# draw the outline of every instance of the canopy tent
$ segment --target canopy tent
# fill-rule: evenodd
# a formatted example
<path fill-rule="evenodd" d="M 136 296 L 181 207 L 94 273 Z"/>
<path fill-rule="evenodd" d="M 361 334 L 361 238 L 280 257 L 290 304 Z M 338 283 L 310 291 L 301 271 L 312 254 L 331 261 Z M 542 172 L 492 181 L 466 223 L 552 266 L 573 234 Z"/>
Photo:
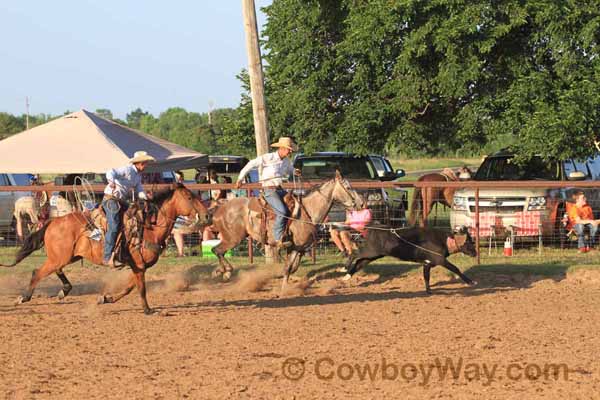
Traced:
<path fill-rule="evenodd" d="M 103 173 L 112 168 L 126 165 L 136 151 L 142 150 L 156 158 L 157 162 L 149 164 L 145 171 L 153 172 L 201 167 L 208 163 L 208 156 L 159 138 L 123 126 L 85 110 L 81 110 L 12 136 L 0 141 L 0 172 L 7 173 L 95 173 Z"/>

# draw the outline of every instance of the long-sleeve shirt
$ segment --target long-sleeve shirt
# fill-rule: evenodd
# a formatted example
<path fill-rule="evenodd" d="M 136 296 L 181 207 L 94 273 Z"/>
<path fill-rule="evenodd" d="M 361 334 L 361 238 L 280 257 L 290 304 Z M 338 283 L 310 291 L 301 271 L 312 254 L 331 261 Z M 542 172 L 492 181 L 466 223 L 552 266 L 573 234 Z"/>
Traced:
<path fill-rule="evenodd" d="M 134 165 L 128 165 L 123 167 L 111 169 L 106 174 L 106 176 L 108 183 L 104 191 L 105 194 L 112 195 L 120 199 L 128 200 L 128 195 L 133 188 L 138 196 L 139 197 L 145 200 L 146 196 L 141 183 L 141 177 L 138 171 Z M 110 183 L 114 183 L 116 187 L 113 189 Z"/>
<path fill-rule="evenodd" d="M 263 187 L 278 186 L 282 184 L 284 178 L 288 178 L 293 172 L 293 167 L 289 158 L 287 157 L 281 159 L 277 151 L 259 156 L 248 162 L 240 172 L 237 180 L 238 182 L 242 181 L 249 171 L 255 168 L 258 168 L 259 178 Z"/>

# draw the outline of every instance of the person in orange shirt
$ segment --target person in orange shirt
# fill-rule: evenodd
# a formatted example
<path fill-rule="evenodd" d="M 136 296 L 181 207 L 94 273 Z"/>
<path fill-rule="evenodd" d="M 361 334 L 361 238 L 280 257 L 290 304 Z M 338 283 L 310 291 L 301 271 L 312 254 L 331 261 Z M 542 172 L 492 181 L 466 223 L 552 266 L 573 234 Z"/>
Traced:
<path fill-rule="evenodd" d="M 594 239 L 598 229 L 599 220 L 595 220 L 591 206 L 587 202 L 585 195 L 583 191 L 577 191 L 573 196 L 575 203 L 567 208 L 569 220 L 577 234 L 578 238 L 578 246 L 579 252 L 588 252 L 594 244 Z M 585 236 L 585 228 L 588 227 L 590 232 L 589 237 L 589 242 L 586 243 Z"/>

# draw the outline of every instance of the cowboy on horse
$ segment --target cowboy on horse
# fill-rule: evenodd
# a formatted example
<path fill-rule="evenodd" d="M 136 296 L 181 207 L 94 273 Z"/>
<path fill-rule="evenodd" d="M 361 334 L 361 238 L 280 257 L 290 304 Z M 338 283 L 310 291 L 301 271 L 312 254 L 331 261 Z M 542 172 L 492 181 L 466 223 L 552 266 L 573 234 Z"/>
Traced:
<path fill-rule="evenodd" d="M 275 220 L 273 226 L 273 236 L 275 240 L 275 244 L 278 249 L 291 247 L 292 243 L 289 239 L 284 237 L 286 222 L 286 217 L 289 217 L 290 212 L 283 199 L 286 192 L 281 186 L 284 178 L 289 177 L 292 173 L 298 176 L 301 174 L 299 170 L 294 170 L 291 162 L 289 158 L 292 152 L 297 151 L 297 146 L 291 137 L 280 137 L 278 141 L 270 145 L 278 150 L 276 151 L 262 155 L 248 162 L 240 172 L 236 184 L 237 190 L 241 187 L 243 180 L 250 170 L 258 168 L 260 182 L 262 183 L 264 200 L 272 207 L 275 212 Z"/>
<path fill-rule="evenodd" d="M 149 162 L 155 161 L 155 158 L 149 155 L 144 151 L 137 151 L 126 166 L 109 170 L 106 175 L 108 183 L 104 191 L 104 197 L 102 203 L 102 207 L 106 215 L 107 223 L 107 229 L 105 237 L 103 256 L 103 265 L 114 266 L 114 251 L 118 234 L 121 227 L 121 213 L 127 209 L 127 196 L 133 189 L 139 199 L 147 200 L 148 198 L 142 187 L 141 180 L 141 174 Z"/>

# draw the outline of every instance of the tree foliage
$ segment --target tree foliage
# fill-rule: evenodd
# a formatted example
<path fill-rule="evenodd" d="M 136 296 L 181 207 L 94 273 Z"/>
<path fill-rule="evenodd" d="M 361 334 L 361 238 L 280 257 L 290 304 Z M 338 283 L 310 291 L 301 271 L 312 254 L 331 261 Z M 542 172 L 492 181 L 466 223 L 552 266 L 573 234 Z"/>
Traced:
<path fill-rule="evenodd" d="M 541 154 L 548 158 L 584 156 L 594 150 L 592 143 L 599 133 L 599 73 L 598 42 L 600 38 L 600 15 L 597 1 L 519 1 L 509 0 L 465 1 L 435 0 L 423 1 L 391 0 L 275 0 L 265 10 L 268 20 L 265 30 L 267 101 L 273 131 L 296 136 L 308 150 L 329 148 L 348 150 L 360 153 L 390 151 L 414 155 L 490 151 L 510 144 L 521 157 Z"/>

